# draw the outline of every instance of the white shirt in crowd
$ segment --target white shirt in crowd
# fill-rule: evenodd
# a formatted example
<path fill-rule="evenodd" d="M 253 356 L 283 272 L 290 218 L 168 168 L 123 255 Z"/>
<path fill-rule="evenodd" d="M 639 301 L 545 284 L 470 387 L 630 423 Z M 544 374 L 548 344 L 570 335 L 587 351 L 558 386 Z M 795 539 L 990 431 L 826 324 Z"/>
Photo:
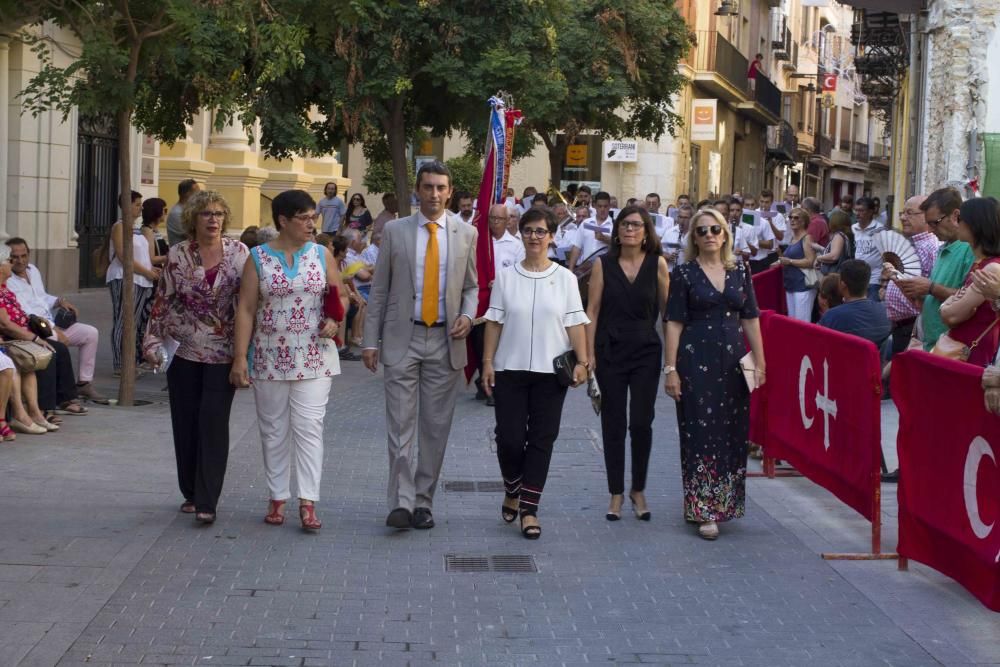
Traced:
<path fill-rule="evenodd" d="M 13 292 L 25 313 L 29 315 L 36 315 L 52 322 L 53 318 L 52 310 L 59 298 L 46 293 L 44 284 L 41 274 L 35 265 L 29 264 L 27 270 L 27 280 L 12 272 L 7 282 L 8 288 Z"/>
<path fill-rule="evenodd" d="M 778 246 L 787 247 L 791 235 L 787 233 L 787 222 L 785 216 L 776 211 L 765 211 L 762 209 L 757 209 L 761 214 L 761 218 L 762 222 L 767 220 L 765 214 L 773 216 L 769 219 L 774 223 L 774 227 L 783 233 L 783 237 L 770 252 L 776 252 Z M 773 237 L 773 229 L 770 229 Z"/>
<path fill-rule="evenodd" d="M 367 264 L 374 267 L 377 262 L 379 254 L 379 246 L 372 243 L 367 246 L 361 254 L 361 260 Z"/>
<path fill-rule="evenodd" d="M 494 267 L 495 274 L 503 269 L 507 268 L 524 259 L 525 253 L 523 242 L 505 230 L 504 234 L 499 240 L 491 235 L 493 247 Z"/>
<path fill-rule="evenodd" d="M 870 285 L 879 284 L 881 279 L 882 263 L 882 256 L 874 242 L 874 236 L 885 228 L 876 220 L 872 220 L 866 229 L 862 229 L 859 223 L 852 224 L 852 229 L 854 237 L 854 258 L 867 262 L 872 269 Z"/>
<path fill-rule="evenodd" d="M 668 269 L 671 270 L 676 266 L 685 262 L 685 251 L 688 238 L 688 234 L 682 234 L 679 225 L 674 225 L 666 230 L 661 237 L 661 241 L 663 248 L 663 252 L 667 261 Z M 676 253 L 676 261 L 671 261 L 671 257 Z"/>
<path fill-rule="evenodd" d="M 578 262 L 584 262 L 599 250 L 607 248 L 607 243 L 597 240 L 595 231 L 587 228 L 587 225 L 595 225 L 599 227 L 604 234 L 610 235 L 613 228 L 613 219 L 610 215 L 603 223 L 599 223 L 595 218 L 590 218 L 584 221 L 583 225 L 578 229 L 572 244 L 581 250 Z"/>
<path fill-rule="evenodd" d="M 756 239 L 755 228 L 750 225 L 739 223 L 734 226 L 732 224 L 730 228 L 733 232 L 733 248 L 734 254 L 743 257 L 751 254 L 750 244 L 756 245 Z"/>
<path fill-rule="evenodd" d="M 760 241 L 776 241 L 772 228 L 765 217 L 758 217 L 755 223 L 753 232 L 754 240 L 753 242 L 758 251 L 750 258 L 758 261 L 767 259 L 769 255 L 777 251 L 776 244 L 772 244 L 772 248 L 762 248 L 759 244 Z M 742 227 L 747 225 L 740 225 Z"/>
<path fill-rule="evenodd" d="M 445 302 L 448 249 L 446 223 L 446 214 L 442 213 L 438 220 L 430 221 L 421 211 L 417 215 L 418 226 L 416 240 L 415 293 L 413 317 L 416 321 L 422 321 L 423 293 L 423 278 L 426 261 L 426 252 L 429 235 L 427 224 L 432 221 L 437 224 L 436 234 L 438 245 L 439 264 L 438 299 L 438 322 L 446 322 Z"/>
<path fill-rule="evenodd" d="M 368 262 L 363 258 L 362 253 L 358 253 L 349 247 L 348 248 L 345 255 L 345 266 L 349 267 L 358 262 L 368 264 Z M 360 287 L 370 285 L 371 281 L 370 279 L 366 281 L 355 276 L 353 279 L 354 285 Z"/>
<path fill-rule="evenodd" d="M 148 269 L 153 269 L 148 241 L 140 232 L 134 231 L 131 235 L 133 246 L 133 263 Z M 124 271 L 123 265 L 115 252 L 113 242 L 109 239 L 110 248 L 109 252 L 110 263 L 106 273 L 106 282 L 123 279 Z M 153 281 L 137 272 L 133 272 L 133 284 L 142 287 L 153 287 Z"/>
<path fill-rule="evenodd" d="M 579 228 L 573 220 L 559 225 L 553 239 L 553 245 L 550 247 L 548 255 L 550 259 L 557 259 L 566 260 L 573 245 Z"/>
<path fill-rule="evenodd" d="M 676 223 L 672 217 L 664 215 L 658 213 L 650 212 L 650 215 L 653 220 L 656 232 L 656 234 L 660 237 L 661 241 L 669 230 L 676 227 Z"/>
<path fill-rule="evenodd" d="M 577 278 L 569 270 L 555 263 L 543 272 L 530 272 L 519 263 L 497 272 L 485 319 L 504 325 L 492 363 L 496 371 L 513 370 L 553 373 L 553 358 L 572 348 L 565 328 L 590 322 L 583 308 Z"/>

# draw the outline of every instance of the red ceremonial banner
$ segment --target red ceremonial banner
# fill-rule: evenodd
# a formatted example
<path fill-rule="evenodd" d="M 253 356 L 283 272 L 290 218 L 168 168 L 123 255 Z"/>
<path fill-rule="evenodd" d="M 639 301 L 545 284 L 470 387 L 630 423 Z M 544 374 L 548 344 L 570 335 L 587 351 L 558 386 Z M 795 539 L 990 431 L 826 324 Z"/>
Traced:
<path fill-rule="evenodd" d="M 751 393 L 749 439 L 751 443 L 760 445 L 766 440 L 767 426 L 767 382 L 763 387 L 756 390 Z M 762 338 L 765 342 L 765 359 L 766 357 L 766 343 L 768 335 L 767 331 L 770 320 L 774 313 L 770 310 L 762 310 L 759 319 Z M 749 351 L 749 343 L 746 350 Z"/>
<path fill-rule="evenodd" d="M 752 279 L 755 294 L 760 310 L 771 310 L 780 314 L 787 314 L 787 303 L 783 284 L 781 267 L 777 265 L 754 275 Z"/>
<path fill-rule="evenodd" d="M 878 350 L 870 341 L 775 314 L 767 318 L 763 337 L 768 375 L 764 386 L 766 406 L 766 434 L 762 442 L 766 456 L 787 461 L 804 475 L 827 490 L 871 521 L 877 514 L 881 446 L 880 415 L 881 373 Z"/>
<path fill-rule="evenodd" d="M 988 608 L 1000 612 L 1000 418 L 985 410 L 981 385 L 982 368 L 913 350 L 893 358 L 891 379 L 892 395 L 899 410 L 900 424 L 897 440 L 900 469 L 898 554 L 933 567 L 963 585 Z"/>

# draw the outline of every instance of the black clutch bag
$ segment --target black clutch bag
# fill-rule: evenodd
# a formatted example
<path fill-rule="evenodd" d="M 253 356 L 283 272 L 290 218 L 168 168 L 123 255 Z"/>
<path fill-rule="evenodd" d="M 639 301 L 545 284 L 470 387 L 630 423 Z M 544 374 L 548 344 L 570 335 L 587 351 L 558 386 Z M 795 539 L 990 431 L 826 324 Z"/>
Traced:
<path fill-rule="evenodd" d="M 55 326 L 63 330 L 67 329 L 77 322 L 77 317 L 75 312 L 67 308 L 59 307 L 54 312 L 54 322 Z"/>
<path fill-rule="evenodd" d="M 30 315 L 28 321 L 28 329 L 37 336 L 43 339 L 48 339 L 53 335 L 53 331 L 48 322 L 42 318 L 36 315 Z"/>
<path fill-rule="evenodd" d="M 566 387 L 572 386 L 574 382 L 574 371 L 577 364 L 577 358 L 576 354 L 572 349 L 557 356 L 553 360 L 553 365 L 556 378 L 560 385 Z"/>

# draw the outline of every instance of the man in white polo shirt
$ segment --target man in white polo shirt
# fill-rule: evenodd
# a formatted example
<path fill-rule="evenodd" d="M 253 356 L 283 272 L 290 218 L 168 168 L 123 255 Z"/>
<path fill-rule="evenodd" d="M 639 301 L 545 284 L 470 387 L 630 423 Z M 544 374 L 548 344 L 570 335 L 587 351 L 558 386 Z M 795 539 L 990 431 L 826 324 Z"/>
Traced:
<path fill-rule="evenodd" d="M 787 247 L 790 235 L 786 235 L 787 229 L 787 222 L 785 216 L 775 209 L 773 190 L 763 189 L 758 199 L 760 216 L 768 225 L 775 242 L 769 254 L 768 264 L 773 264 L 777 259 L 777 249 Z"/>
<path fill-rule="evenodd" d="M 571 251 L 568 262 L 568 269 L 573 270 L 578 263 L 584 262 L 591 258 L 599 251 L 606 251 L 611 238 L 611 233 L 613 226 L 613 221 L 609 214 L 611 207 L 610 195 L 606 192 L 600 191 L 594 197 L 593 202 L 596 213 L 594 217 L 587 220 L 577 231 L 574 247 Z"/>
<path fill-rule="evenodd" d="M 496 204 L 491 206 L 488 220 L 493 248 L 494 264 L 494 272 L 496 273 L 513 265 L 524 258 L 524 244 L 512 234 L 508 228 L 510 218 L 508 208 L 503 204 Z"/>
<path fill-rule="evenodd" d="M 668 215 L 664 215 L 660 213 L 661 199 L 658 193 L 650 193 L 646 195 L 644 206 L 653 220 L 657 235 L 662 239 L 664 239 L 669 229 L 675 226 L 675 220 Z"/>

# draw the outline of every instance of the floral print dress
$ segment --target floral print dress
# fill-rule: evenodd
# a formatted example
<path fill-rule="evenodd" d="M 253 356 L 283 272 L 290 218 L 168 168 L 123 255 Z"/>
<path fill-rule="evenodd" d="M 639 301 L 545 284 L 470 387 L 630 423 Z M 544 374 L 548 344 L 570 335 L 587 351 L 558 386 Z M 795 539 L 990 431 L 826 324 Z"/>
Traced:
<path fill-rule="evenodd" d="M 749 425 L 749 394 L 739 364 L 747 349 L 740 320 L 756 318 L 759 313 L 749 274 L 740 266 L 726 272 L 724 288 L 720 294 L 695 260 L 675 267 L 671 277 L 666 320 L 684 324 L 677 355 L 677 366 L 681 381 L 681 396 L 676 405 L 680 442 L 685 519 L 692 522 L 722 521 L 742 517 L 745 511 L 745 483 Z"/>

